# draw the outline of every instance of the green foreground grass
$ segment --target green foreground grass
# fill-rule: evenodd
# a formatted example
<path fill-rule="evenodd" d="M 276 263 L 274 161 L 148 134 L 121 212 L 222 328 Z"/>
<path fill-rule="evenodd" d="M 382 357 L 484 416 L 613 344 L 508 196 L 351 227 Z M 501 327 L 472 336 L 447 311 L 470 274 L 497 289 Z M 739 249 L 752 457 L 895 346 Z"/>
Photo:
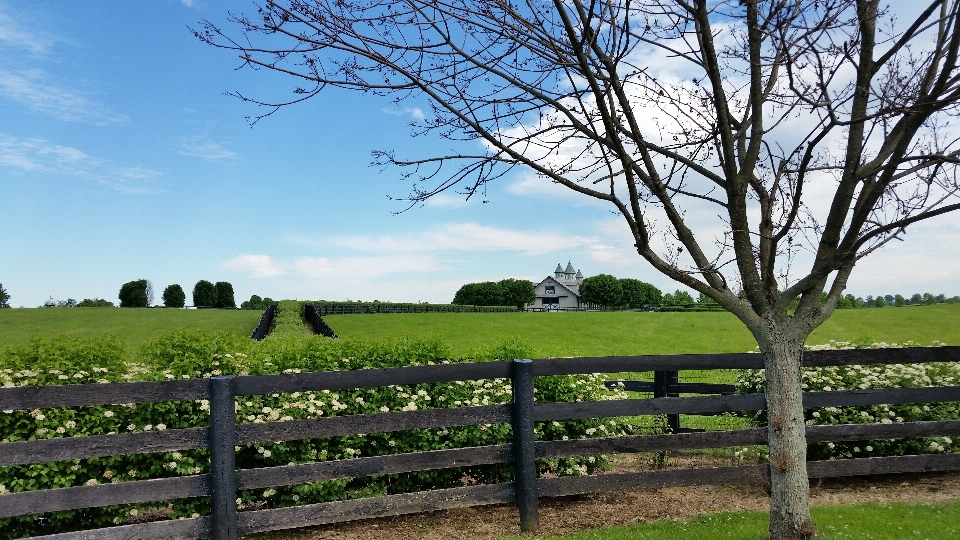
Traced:
<path fill-rule="evenodd" d="M 818 528 L 817 538 L 827 540 L 912 540 L 960 538 L 960 501 L 947 504 L 867 504 L 848 506 L 815 507 L 811 510 L 813 519 Z M 707 537 L 713 540 L 756 540 L 768 538 L 769 514 L 757 512 L 716 513 L 687 521 L 664 521 L 627 527 L 611 527 L 559 537 L 548 537 L 553 540 L 684 540 Z"/>
<path fill-rule="evenodd" d="M 116 335 L 125 343 L 128 352 L 133 352 L 146 342 L 161 336 L 172 330 L 184 328 L 212 331 L 226 331 L 248 337 L 259 322 L 262 312 L 245 310 L 202 310 L 139 308 L 36 308 L 32 309 L 0 309 L 0 346 L 27 344 L 33 338 L 66 335 L 74 337 L 84 337 L 108 334 Z"/>
<path fill-rule="evenodd" d="M 469 355 L 472 351 L 506 339 L 517 338 L 543 354 L 562 356 L 610 356 L 623 355 L 744 352 L 756 348 L 756 342 L 740 321 L 728 313 L 567 312 L 566 312 L 558 313 L 446 313 L 347 315 L 328 316 L 323 319 L 340 335 L 359 339 L 439 336 L 452 347 L 454 355 Z M 960 304 L 894 308 L 839 310 L 810 336 L 808 344 L 820 344 L 833 340 L 902 342 L 910 339 L 926 346 L 936 340 L 951 345 L 960 345 Z"/>

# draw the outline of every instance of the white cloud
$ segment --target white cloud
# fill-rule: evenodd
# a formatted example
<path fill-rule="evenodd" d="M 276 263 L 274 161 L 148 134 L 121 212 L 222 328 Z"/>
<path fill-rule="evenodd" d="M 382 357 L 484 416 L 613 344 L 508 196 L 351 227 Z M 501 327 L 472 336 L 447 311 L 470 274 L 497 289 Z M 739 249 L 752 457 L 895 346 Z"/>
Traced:
<path fill-rule="evenodd" d="M 437 271 L 439 268 L 432 257 L 401 255 L 361 257 L 301 257 L 296 259 L 293 264 L 294 270 L 303 277 L 310 278 L 327 278 L 338 276 L 342 279 L 351 279 L 364 278 L 403 273 L 421 273 Z"/>
<path fill-rule="evenodd" d="M 434 272 L 440 269 L 432 257 L 404 255 L 372 256 L 368 257 L 342 256 L 326 257 L 302 256 L 288 261 L 278 260 L 266 254 L 242 254 L 220 264 L 222 268 L 254 278 L 270 278 L 293 274 L 303 278 L 332 280 L 336 282 L 349 281 L 393 274 Z"/>
<path fill-rule="evenodd" d="M 51 116 L 63 121 L 88 123 L 96 125 L 101 125 L 128 121 L 128 116 L 109 111 L 106 107 L 75 92 L 44 82 L 49 77 L 44 71 L 37 69 L 15 72 L 0 68 L 0 96 L 15 102 L 30 110 Z"/>
<path fill-rule="evenodd" d="M 381 235 L 349 235 L 327 236 L 319 238 L 296 236 L 289 238 L 293 243 L 320 248 L 334 247 L 362 252 L 395 253 L 419 253 L 445 251 L 478 252 L 511 251 L 531 255 L 569 249 L 576 249 L 599 242 L 596 237 L 548 231 L 526 230 L 513 230 L 471 223 L 454 223 L 445 225 L 417 234 Z"/>
<path fill-rule="evenodd" d="M 179 138 L 176 143 L 179 153 L 186 156 L 197 157 L 209 161 L 215 161 L 234 158 L 238 155 L 206 136 L 199 135 L 197 136 L 188 136 Z"/>
<path fill-rule="evenodd" d="M 254 278 L 269 278 L 284 275 L 286 272 L 282 266 L 267 255 L 253 255 L 243 254 L 221 264 L 222 267 L 228 270 L 247 275 Z"/>
<path fill-rule="evenodd" d="M 421 109 L 417 107 L 404 107 L 400 109 L 382 108 L 381 111 L 386 114 L 397 116 L 407 115 L 416 120 L 421 120 L 425 119 L 425 115 Z"/>
<path fill-rule="evenodd" d="M 197 4 L 192 0 L 181 0 L 181 2 L 184 6 L 189 7 L 193 7 Z"/>
<path fill-rule="evenodd" d="M 141 166 L 126 167 L 114 165 L 111 161 L 90 156 L 78 149 L 55 144 L 39 138 L 20 139 L 0 132 L 0 166 L 18 169 L 25 172 L 39 172 L 70 175 L 93 181 L 121 192 L 140 194 L 148 194 L 161 193 L 165 191 L 145 181 L 163 174 Z"/>
<path fill-rule="evenodd" d="M 33 29 L 27 30 L 17 23 L 15 17 L 4 11 L 6 6 L 0 6 L 0 47 L 9 48 L 24 49 L 36 57 L 45 53 L 50 45 L 60 40 L 51 34 Z"/>

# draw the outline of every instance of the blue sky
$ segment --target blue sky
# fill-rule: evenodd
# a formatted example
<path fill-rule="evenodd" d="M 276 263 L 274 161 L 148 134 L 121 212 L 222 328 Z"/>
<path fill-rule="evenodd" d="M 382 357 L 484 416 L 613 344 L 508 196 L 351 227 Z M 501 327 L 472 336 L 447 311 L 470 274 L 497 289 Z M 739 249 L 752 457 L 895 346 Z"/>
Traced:
<path fill-rule="evenodd" d="M 397 171 L 370 167 L 372 149 L 428 152 L 432 146 L 448 151 L 450 144 L 410 137 L 409 121 L 428 105 L 409 101 L 402 109 L 381 98 L 335 91 L 279 112 L 251 128 L 245 117 L 259 113 L 256 107 L 224 94 L 225 90 L 266 97 L 288 95 L 292 83 L 279 75 L 239 70 L 236 56 L 201 44 L 187 29 L 205 19 L 224 24 L 228 10 L 253 11 L 252 4 L 192 0 L 75 2 L 0 2 L 0 280 L 15 306 L 35 307 L 48 299 L 116 298 L 122 282 L 144 278 L 151 280 L 158 296 L 166 284 L 179 283 L 189 292 L 198 279 L 232 282 L 239 302 L 252 294 L 282 298 L 449 302 L 463 282 L 512 278 L 540 279 L 569 260 L 587 276 L 604 273 L 637 278 L 671 291 L 678 287 L 651 269 L 633 250 L 625 225 L 605 207 L 516 171 L 489 188 L 485 203 L 444 194 L 424 206 L 397 215 L 405 206 L 387 198 L 408 193 Z M 960 219 L 952 216 L 910 230 L 906 240 L 867 258 L 855 272 L 848 289 L 856 295 L 926 292 L 960 295 Z"/>

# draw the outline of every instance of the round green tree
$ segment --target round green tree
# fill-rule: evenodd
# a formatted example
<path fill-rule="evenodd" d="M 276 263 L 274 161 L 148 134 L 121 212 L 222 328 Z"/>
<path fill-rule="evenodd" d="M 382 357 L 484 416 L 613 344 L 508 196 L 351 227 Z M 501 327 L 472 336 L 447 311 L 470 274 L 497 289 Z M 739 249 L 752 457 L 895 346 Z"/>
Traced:
<path fill-rule="evenodd" d="M 196 308 L 203 308 L 214 307 L 217 302 L 217 292 L 214 284 L 205 280 L 199 280 L 196 284 L 193 290 L 193 303 Z"/>
<path fill-rule="evenodd" d="M 228 282 L 221 282 L 223 281 L 215 283 L 216 297 L 215 307 L 219 308 L 236 309 L 236 305 L 234 297 L 234 291 L 232 285 Z"/>
<path fill-rule="evenodd" d="M 623 278 L 619 280 L 623 291 L 623 296 L 622 303 L 627 307 L 633 309 L 642 308 L 649 305 L 659 305 L 662 299 L 662 292 L 656 287 L 650 284 L 631 278 Z"/>
<path fill-rule="evenodd" d="M 170 308 L 183 308 L 185 305 L 185 292 L 179 284 L 171 284 L 165 288 L 162 295 L 162 299 L 165 307 Z"/>
<path fill-rule="evenodd" d="M 579 292 L 583 302 L 609 307 L 618 307 L 624 305 L 624 298 L 623 288 L 619 280 L 615 276 L 604 274 L 601 274 L 584 279 L 579 288 Z"/>
<path fill-rule="evenodd" d="M 147 307 L 149 302 L 148 292 L 149 282 L 145 279 L 124 283 L 119 292 L 118 296 L 120 300 L 120 307 Z"/>
<path fill-rule="evenodd" d="M 479 283 L 468 283 L 461 287 L 456 293 L 452 303 L 458 305 L 491 306 L 503 305 L 503 291 L 499 284 L 495 282 L 481 282 Z"/>
<path fill-rule="evenodd" d="M 525 305 L 536 301 L 536 294 L 532 283 L 527 280 L 520 280 L 509 278 L 497 282 L 502 292 L 502 305 L 506 305 L 515 306 L 519 309 L 523 309 Z"/>

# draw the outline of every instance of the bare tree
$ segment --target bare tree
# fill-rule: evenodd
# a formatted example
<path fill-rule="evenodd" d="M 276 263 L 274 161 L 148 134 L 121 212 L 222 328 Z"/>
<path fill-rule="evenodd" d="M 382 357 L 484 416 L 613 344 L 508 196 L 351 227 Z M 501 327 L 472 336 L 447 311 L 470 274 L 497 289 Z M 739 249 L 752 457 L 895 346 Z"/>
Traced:
<path fill-rule="evenodd" d="M 833 312 L 858 260 L 892 240 L 901 238 L 910 224 L 957 209 L 957 132 L 948 121 L 957 113 L 960 0 L 936 0 L 920 6 L 899 6 L 913 14 L 901 22 L 873 0 L 590 0 L 291 0 L 260 5 L 256 16 L 233 15 L 234 35 L 206 21 L 196 35 L 209 44 L 237 51 L 246 66 L 284 73 L 300 81 L 291 99 L 272 101 L 237 95 L 266 107 L 266 115 L 333 87 L 388 96 L 395 100 L 428 100 L 432 108 L 417 131 L 464 142 L 462 152 L 404 160 L 388 151 L 375 153 L 377 163 L 400 166 L 413 185 L 408 199 L 412 205 L 451 188 L 469 197 L 517 166 L 583 195 L 611 203 L 632 233 L 638 254 L 663 274 L 711 298 L 740 319 L 756 338 L 766 366 L 771 482 L 771 537 L 806 538 L 815 532 L 809 514 L 800 366 L 804 339 Z"/>

